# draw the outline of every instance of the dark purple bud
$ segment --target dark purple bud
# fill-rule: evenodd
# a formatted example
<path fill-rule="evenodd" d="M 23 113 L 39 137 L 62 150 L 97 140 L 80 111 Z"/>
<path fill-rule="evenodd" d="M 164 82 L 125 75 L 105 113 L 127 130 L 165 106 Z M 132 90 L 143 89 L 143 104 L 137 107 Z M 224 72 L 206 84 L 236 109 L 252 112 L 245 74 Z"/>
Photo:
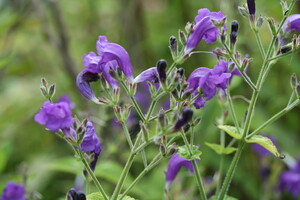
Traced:
<path fill-rule="evenodd" d="M 177 147 L 174 145 L 172 145 L 169 149 L 167 153 L 167 156 L 171 156 L 177 151 Z"/>
<path fill-rule="evenodd" d="M 287 52 L 291 51 L 292 48 L 289 46 L 284 46 L 280 48 L 280 53 L 283 54 L 287 53 Z"/>
<path fill-rule="evenodd" d="M 170 47 L 172 51 L 177 51 L 177 41 L 175 36 L 171 36 L 169 40 Z"/>
<path fill-rule="evenodd" d="M 260 16 L 257 20 L 256 25 L 256 27 L 261 28 L 262 25 L 264 20 L 263 17 Z"/>
<path fill-rule="evenodd" d="M 157 70 L 159 78 L 162 83 L 165 83 L 166 79 L 166 72 L 167 64 L 165 60 L 162 59 L 158 61 L 157 66 Z"/>
<path fill-rule="evenodd" d="M 276 36 L 276 31 L 277 33 L 276 29 L 275 22 L 273 18 L 267 18 L 268 23 L 270 28 L 273 35 Z"/>
<path fill-rule="evenodd" d="M 84 193 L 80 192 L 78 192 L 77 195 L 77 199 L 80 200 L 86 200 L 86 195 Z"/>
<path fill-rule="evenodd" d="M 177 68 L 177 73 L 182 77 L 184 74 L 185 70 L 183 68 L 179 68 L 178 70 Z"/>
<path fill-rule="evenodd" d="M 255 0 L 247 0 L 247 3 L 250 16 L 251 15 L 255 15 L 256 8 L 255 7 Z"/>
<path fill-rule="evenodd" d="M 44 87 L 47 87 L 48 85 L 48 84 L 47 80 L 43 77 L 42 79 L 41 77 L 41 82 Z"/>
<path fill-rule="evenodd" d="M 49 95 L 51 99 L 55 93 L 56 88 L 55 84 L 54 84 L 50 86 L 49 91 Z"/>
<path fill-rule="evenodd" d="M 226 42 L 226 33 L 224 29 L 223 29 L 220 36 L 221 42 L 224 43 Z"/>
<path fill-rule="evenodd" d="M 180 98 L 179 97 L 177 89 L 175 89 L 171 92 L 172 94 L 172 95 L 176 100 Z"/>
<path fill-rule="evenodd" d="M 158 121 L 161 128 L 163 128 L 167 126 L 167 124 L 168 120 L 164 110 L 162 108 L 159 112 L 158 117 Z"/>
<path fill-rule="evenodd" d="M 69 190 L 67 194 L 67 200 L 78 200 L 77 195 L 77 194 L 76 190 L 72 188 L 72 189 Z"/>
<path fill-rule="evenodd" d="M 162 144 L 160 144 L 160 148 L 159 146 L 160 151 L 163 156 L 166 156 L 166 149 L 164 145 Z"/>
<path fill-rule="evenodd" d="M 185 91 L 181 99 L 184 100 L 188 99 L 190 96 L 191 98 L 191 96 L 194 91 L 193 87 L 192 89 L 187 89 L 189 90 Z"/>
<path fill-rule="evenodd" d="M 183 128 L 185 133 L 188 132 L 191 126 L 188 124 L 183 127 L 185 128 Z"/>
<path fill-rule="evenodd" d="M 180 30 L 179 31 L 179 39 L 182 45 L 185 45 L 187 40 L 187 38 L 184 32 Z"/>
<path fill-rule="evenodd" d="M 44 97 L 47 97 L 48 95 L 46 87 L 45 88 L 42 84 L 40 87 L 40 89 Z"/>
<path fill-rule="evenodd" d="M 239 26 L 237 21 L 233 21 L 231 24 L 231 28 L 230 41 L 232 47 L 234 47 L 235 44 L 237 39 L 238 32 L 238 28 Z"/>
<path fill-rule="evenodd" d="M 192 119 L 193 113 L 192 109 L 188 108 L 185 108 L 182 112 L 181 116 L 177 121 L 175 124 L 174 129 L 176 131 L 178 131 L 180 129 Z"/>
<path fill-rule="evenodd" d="M 300 83 L 298 83 L 296 87 L 297 96 L 300 97 Z"/>

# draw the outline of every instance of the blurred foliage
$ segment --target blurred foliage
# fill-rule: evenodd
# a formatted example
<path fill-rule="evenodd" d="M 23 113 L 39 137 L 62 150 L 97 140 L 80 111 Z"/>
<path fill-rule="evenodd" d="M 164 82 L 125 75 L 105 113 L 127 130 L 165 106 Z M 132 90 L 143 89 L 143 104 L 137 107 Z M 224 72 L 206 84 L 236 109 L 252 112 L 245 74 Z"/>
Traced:
<path fill-rule="evenodd" d="M 8 180 L 22 182 L 22 168 L 28 168 L 27 188 L 31 191 L 38 191 L 47 199 L 55 199 L 62 198 L 81 176 L 81 164 L 71 157 L 72 151 L 66 144 L 34 122 L 32 117 L 38 111 L 44 100 L 39 90 L 40 78 L 45 76 L 50 83 L 55 82 L 57 86 L 57 98 L 62 94 L 68 93 L 76 104 L 77 117 L 90 119 L 95 123 L 103 146 L 103 151 L 97 167 L 96 173 L 106 190 L 111 193 L 128 155 L 126 143 L 119 127 L 111 128 L 112 110 L 86 101 L 78 92 L 75 83 L 75 75 L 83 69 L 82 58 L 83 54 L 95 50 L 95 43 L 99 35 L 106 35 L 110 41 L 121 44 L 129 53 L 136 75 L 147 68 L 155 66 L 156 61 L 164 57 L 171 65 L 171 58 L 168 46 L 168 40 L 171 35 L 177 35 L 179 29 L 184 29 L 186 21 L 193 21 L 198 9 L 206 7 L 214 11 L 222 10 L 229 22 L 235 19 L 241 24 L 238 40 L 238 47 L 243 57 L 247 54 L 256 59 L 250 64 L 248 74 L 256 80 L 262 60 L 254 36 L 250 31 L 247 20 L 239 15 L 237 6 L 245 2 L 234 0 L 213 0 L 209 1 L 189 0 L 83 0 L 79 1 L 55 0 L 0 0 L 0 7 L 0 120 L 0 192 Z M 281 198 L 274 191 L 280 169 L 284 168 L 282 161 L 274 157 L 266 158 L 274 176 L 269 178 L 271 184 L 266 185 L 259 174 L 262 161 L 248 146 L 239 164 L 229 195 L 245 200 L 250 199 L 271 199 L 267 195 L 273 195 L 272 199 Z M 300 61 L 299 54 L 279 60 L 269 74 L 256 110 L 252 129 L 254 129 L 286 105 L 291 91 L 289 82 L 290 76 L 294 71 L 300 77 Z M 216 126 L 216 119 L 222 112 L 215 97 L 205 108 L 197 113 L 203 118 L 196 131 L 196 140 L 201 146 L 202 154 L 200 164 L 201 174 L 208 180 L 212 178 L 219 167 L 220 156 L 204 144 L 204 142 L 218 142 L 219 132 Z M 299 124 L 300 108 L 298 107 L 282 118 L 266 128 L 264 132 L 273 135 L 277 139 L 280 152 L 286 153 L 295 158 L 299 157 L 300 128 Z M 164 193 L 164 171 L 167 165 L 167 159 L 142 180 L 131 192 L 130 196 L 141 199 L 161 199 Z M 194 187 L 184 187 L 188 185 L 195 185 L 194 180 L 186 170 L 182 170 L 173 185 L 171 199 L 192 199 L 192 195 L 198 193 Z M 279 21 L 283 15 L 278 0 L 257 1 L 258 15 L 272 16 Z M 212 67 L 216 64 L 215 59 L 205 54 L 195 54 L 183 65 L 187 75 L 194 69 L 201 66 Z M 244 96 L 250 99 L 250 89 L 239 78 L 235 78 L 231 94 Z M 239 120 L 244 118 L 247 103 L 237 97 L 234 101 Z M 139 156 L 124 187 L 144 168 Z M 260 32 L 265 48 L 271 38 L 266 21 Z M 218 44 L 208 45 L 201 43 L 198 50 L 213 50 Z M 151 158 L 157 151 L 157 147 L 153 146 L 146 148 Z M 229 165 L 232 155 L 228 155 L 225 159 L 224 174 Z M 97 191 L 88 183 L 85 187 L 86 192 Z M 295 11 L 299 13 L 300 1 Z M 283 199 L 289 199 L 288 195 Z"/>

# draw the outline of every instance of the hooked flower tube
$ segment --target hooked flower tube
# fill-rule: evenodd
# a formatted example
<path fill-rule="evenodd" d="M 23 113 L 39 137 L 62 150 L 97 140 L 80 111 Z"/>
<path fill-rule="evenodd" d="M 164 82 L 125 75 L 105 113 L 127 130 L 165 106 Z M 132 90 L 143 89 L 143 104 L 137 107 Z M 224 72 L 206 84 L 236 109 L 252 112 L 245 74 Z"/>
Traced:
<path fill-rule="evenodd" d="M 202 39 L 204 39 L 207 44 L 210 44 L 216 41 L 219 36 L 219 28 L 215 26 L 212 20 L 216 20 L 219 24 L 225 17 L 221 11 L 217 12 L 210 12 L 207 8 L 203 8 L 198 10 L 198 14 L 195 18 L 195 20 L 196 24 L 194 25 L 190 35 L 188 37 L 184 51 L 184 55 L 188 55 L 192 50 L 196 48 Z M 224 24 L 223 28 L 226 30 L 227 28 Z"/>
<path fill-rule="evenodd" d="M 118 87 L 118 81 L 113 78 L 109 73 L 110 69 L 116 71 L 118 67 L 119 67 L 126 77 L 130 83 L 133 81 L 133 71 L 129 56 L 126 50 L 121 46 L 115 43 L 111 43 L 107 40 L 106 36 L 100 36 L 96 44 L 97 54 L 93 52 L 84 55 L 83 58 L 85 69 L 78 74 L 76 82 L 77 86 L 80 91 L 86 98 L 95 102 L 95 103 L 99 103 L 99 102 L 94 93 L 90 85 L 90 82 L 98 81 L 99 77 L 98 74 L 102 73 L 108 83 L 114 88 Z"/>

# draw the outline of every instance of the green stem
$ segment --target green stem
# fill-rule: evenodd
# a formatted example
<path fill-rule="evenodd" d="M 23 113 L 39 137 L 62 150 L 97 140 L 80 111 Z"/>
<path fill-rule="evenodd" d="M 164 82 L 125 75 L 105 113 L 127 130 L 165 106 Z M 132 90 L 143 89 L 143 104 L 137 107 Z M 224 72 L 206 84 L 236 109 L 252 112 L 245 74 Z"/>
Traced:
<path fill-rule="evenodd" d="M 153 100 L 151 103 L 151 104 L 146 117 L 146 121 L 150 121 L 149 120 L 154 109 L 157 103 L 157 100 Z"/>
<path fill-rule="evenodd" d="M 262 56 L 264 60 L 265 56 L 265 52 L 261 41 L 260 37 L 258 33 L 258 30 L 252 30 L 254 31 L 257 42 Z"/>
<path fill-rule="evenodd" d="M 200 194 L 200 199 L 203 200 L 207 200 L 207 196 L 206 195 L 205 190 L 202 183 L 200 174 L 199 170 L 197 166 L 196 160 L 194 160 L 196 159 L 192 160 L 193 168 L 194 166 L 195 176 L 196 180 Z M 180 131 L 181 136 L 189 152 L 190 156 L 194 155 L 193 154 L 190 144 L 189 144 L 184 132 L 182 131 Z"/>
<path fill-rule="evenodd" d="M 148 120 L 148 122 L 152 121 L 158 118 L 160 116 L 157 115 L 153 117 Z M 175 110 L 171 108 L 171 109 L 165 111 L 166 115 L 167 114 L 171 112 Z"/>
<path fill-rule="evenodd" d="M 254 84 L 248 76 L 244 71 L 245 70 L 241 69 L 240 63 L 237 62 L 237 61 L 232 54 L 231 50 L 229 48 L 226 43 L 222 43 L 230 57 L 235 64 L 239 70 L 241 74 L 244 79 L 253 90 L 256 90 L 256 88 Z"/>
<path fill-rule="evenodd" d="M 133 148 L 133 145 L 129 132 L 125 122 L 122 122 L 122 126 L 124 131 L 125 136 L 130 147 L 131 152 Z"/>
<path fill-rule="evenodd" d="M 86 169 L 90 176 L 93 180 L 97 188 L 100 192 L 104 198 L 106 200 L 108 200 L 109 199 L 101 185 L 94 173 L 91 169 L 88 163 L 84 158 L 82 154 L 83 153 L 79 153 L 80 157 L 81 157 L 81 161 L 82 161 Z"/>
<path fill-rule="evenodd" d="M 129 186 L 124 192 L 121 196 L 120 199 L 121 200 L 125 197 L 128 193 L 142 178 L 153 168 L 159 163 L 162 158 L 162 157 L 161 153 L 160 153 L 156 155 L 148 166 L 144 168 L 144 169 L 137 177 Z"/>
<path fill-rule="evenodd" d="M 239 145 L 238 148 L 237 152 L 236 152 L 232 162 L 226 175 L 224 182 L 222 186 L 221 192 L 219 193 L 218 200 L 224 200 L 228 189 L 230 185 L 232 179 L 239 160 L 242 153 L 245 142 L 244 140 L 241 140 Z"/>
<path fill-rule="evenodd" d="M 241 134 L 240 131 L 239 124 L 236 114 L 232 100 L 229 89 L 226 90 L 227 95 L 227 99 L 229 103 L 229 106 L 230 112 L 232 115 L 235 126 L 236 127 L 239 134 Z"/>
<path fill-rule="evenodd" d="M 285 114 L 298 105 L 299 105 L 300 101 L 300 99 L 298 99 L 296 100 L 288 106 L 276 114 L 264 123 L 254 131 L 246 137 L 248 138 L 246 139 L 250 139 L 253 136 L 257 134 L 264 128 L 273 122 L 278 119 Z"/>
<path fill-rule="evenodd" d="M 273 57 L 268 59 L 268 61 L 271 61 L 279 59 L 287 56 L 294 53 L 299 51 L 300 49 L 295 50 L 297 51 L 290 51 L 286 53 L 275 56 L 273 56 Z"/>
<path fill-rule="evenodd" d="M 143 113 L 141 109 L 135 99 L 134 96 L 131 96 L 128 88 L 124 82 L 125 81 L 120 81 L 121 84 L 125 90 L 128 96 L 130 97 L 131 101 L 132 102 L 135 109 L 142 120 L 143 121 L 145 121 L 145 118 Z"/>
<path fill-rule="evenodd" d="M 224 156 L 223 154 L 219 155 L 221 156 L 219 170 L 219 175 L 217 183 L 217 186 L 216 193 L 220 192 L 219 191 L 221 186 L 223 166 L 224 160 Z M 225 133 L 222 129 L 220 132 L 220 146 L 224 148 L 225 146 Z M 222 120 L 220 125 L 223 125 L 224 123 L 224 115 L 222 115 Z"/>

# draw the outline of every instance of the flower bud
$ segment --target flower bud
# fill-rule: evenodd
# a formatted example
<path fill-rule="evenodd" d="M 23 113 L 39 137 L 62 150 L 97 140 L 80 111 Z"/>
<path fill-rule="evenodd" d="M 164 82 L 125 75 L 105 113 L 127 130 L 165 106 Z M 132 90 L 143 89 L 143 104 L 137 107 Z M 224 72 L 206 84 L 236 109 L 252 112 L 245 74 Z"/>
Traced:
<path fill-rule="evenodd" d="M 41 84 L 45 87 L 47 88 L 48 84 L 47 80 L 43 77 L 41 79 Z"/>
<path fill-rule="evenodd" d="M 47 98 L 48 94 L 47 89 L 45 86 L 41 85 L 40 88 L 41 91 L 43 96 Z"/>
<path fill-rule="evenodd" d="M 226 41 L 226 32 L 223 28 L 220 36 L 220 38 L 222 43 L 225 43 Z"/>
<path fill-rule="evenodd" d="M 167 154 L 167 156 L 172 156 L 175 152 L 176 154 L 177 148 L 177 146 L 175 145 L 171 145 L 171 146 L 168 151 Z"/>
<path fill-rule="evenodd" d="M 145 142 L 146 140 L 146 143 L 149 139 L 149 132 L 147 128 L 144 123 L 140 121 L 140 125 L 144 139 Z"/>
<path fill-rule="evenodd" d="M 256 10 L 255 1 L 256 0 L 247 0 L 248 9 L 250 16 L 250 20 L 251 18 L 251 14 L 253 17 L 254 18 Z"/>
<path fill-rule="evenodd" d="M 193 26 L 194 28 L 194 24 L 189 22 L 188 22 L 185 27 L 185 29 L 187 33 L 188 34 L 192 33 L 194 30 Z"/>
<path fill-rule="evenodd" d="M 296 73 L 292 74 L 290 82 L 292 88 L 296 88 L 298 82 L 296 74 L 294 74 Z"/>
<path fill-rule="evenodd" d="M 300 98 L 300 83 L 298 83 L 296 87 L 296 89 L 297 97 Z"/>
<path fill-rule="evenodd" d="M 288 6 L 287 2 L 282 0 L 280 3 L 282 7 L 283 15 L 285 16 L 289 9 L 288 10 Z"/>
<path fill-rule="evenodd" d="M 284 54 L 292 50 L 292 47 L 290 46 L 282 46 L 280 49 L 280 53 L 283 54 Z"/>
<path fill-rule="evenodd" d="M 166 115 L 164 110 L 162 109 L 160 109 L 158 116 L 158 120 L 160 127 L 164 130 L 168 123 L 168 119 Z"/>
<path fill-rule="evenodd" d="M 270 29 L 273 35 L 276 36 L 276 30 L 275 23 L 274 19 L 269 17 L 268 19 L 267 17 L 267 20 L 269 24 Z"/>
<path fill-rule="evenodd" d="M 194 90 L 193 88 L 191 89 L 190 89 L 184 92 L 184 94 L 183 94 L 181 99 L 184 100 L 185 100 L 191 97 L 192 94 Z"/>
<path fill-rule="evenodd" d="M 171 92 L 173 97 L 177 100 L 179 100 L 179 95 L 177 89 L 175 89 Z"/>
<path fill-rule="evenodd" d="M 187 38 L 184 32 L 180 30 L 179 31 L 179 39 L 180 43 L 184 46 L 186 44 Z"/>
<path fill-rule="evenodd" d="M 256 26 L 257 28 L 261 28 L 262 25 L 264 20 L 263 17 L 260 16 L 257 20 L 256 22 Z"/>
<path fill-rule="evenodd" d="M 67 200 L 77 200 L 77 194 L 76 190 L 72 188 L 72 189 L 69 190 L 67 194 L 67 198 L 66 196 Z"/>
<path fill-rule="evenodd" d="M 182 77 L 183 77 L 185 70 L 183 68 L 179 68 L 178 70 L 177 68 L 177 74 L 178 74 Z"/>
<path fill-rule="evenodd" d="M 181 117 L 179 118 L 175 124 L 174 129 L 174 131 L 178 131 L 179 130 L 192 119 L 193 113 L 192 109 L 188 108 L 187 108 L 183 109 L 183 110 L 181 114 Z"/>
<path fill-rule="evenodd" d="M 169 40 L 169 45 L 171 52 L 173 60 L 174 59 L 177 57 L 178 48 L 177 41 L 175 36 L 171 36 Z"/>
<path fill-rule="evenodd" d="M 77 200 L 86 200 L 86 195 L 85 194 L 81 192 L 77 192 Z"/>
<path fill-rule="evenodd" d="M 49 91 L 49 96 L 51 99 L 54 95 L 56 90 L 56 88 L 55 84 L 54 84 L 50 86 Z"/>
<path fill-rule="evenodd" d="M 248 17 L 249 16 L 249 12 L 245 6 L 238 6 L 238 9 L 241 15 L 245 17 Z"/>
<path fill-rule="evenodd" d="M 231 49 L 235 49 L 234 48 L 237 38 L 238 32 L 238 28 L 239 26 L 237 21 L 233 21 L 231 24 L 231 30 L 230 39 Z"/>
<path fill-rule="evenodd" d="M 161 143 L 159 149 L 162 155 L 162 156 L 166 156 L 166 149 L 164 145 L 162 144 Z"/>
<path fill-rule="evenodd" d="M 157 64 L 157 70 L 160 82 L 164 84 L 166 81 L 166 71 L 167 63 L 166 61 L 162 59 L 163 60 L 159 60 Z"/>

